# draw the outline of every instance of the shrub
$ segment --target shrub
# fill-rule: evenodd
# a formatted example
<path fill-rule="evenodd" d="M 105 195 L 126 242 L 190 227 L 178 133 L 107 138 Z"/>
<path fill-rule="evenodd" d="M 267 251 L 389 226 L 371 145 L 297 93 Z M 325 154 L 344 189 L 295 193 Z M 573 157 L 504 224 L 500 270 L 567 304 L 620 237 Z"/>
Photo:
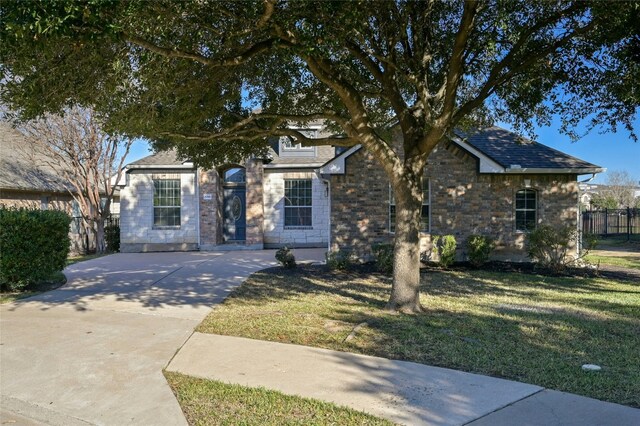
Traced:
<path fill-rule="evenodd" d="M 433 239 L 433 246 L 437 253 L 439 258 L 438 263 L 441 267 L 447 268 L 453 264 L 455 260 L 456 252 L 456 246 L 457 244 L 454 235 L 446 235 L 442 236 L 436 235 Z"/>
<path fill-rule="evenodd" d="M 275 258 L 283 267 L 287 269 L 291 269 L 296 267 L 296 263 L 294 253 L 286 246 L 276 251 Z"/>
<path fill-rule="evenodd" d="M 491 254 L 495 248 L 495 242 L 491 237 L 480 235 L 471 235 L 467 241 L 467 251 L 470 263 L 476 267 L 480 267 L 488 261 Z"/>
<path fill-rule="evenodd" d="M 379 271 L 385 273 L 390 273 L 393 271 L 394 253 L 394 248 L 393 244 L 385 243 L 380 243 L 372 246 L 372 251 L 375 257 L 376 261 L 376 266 Z"/>
<path fill-rule="evenodd" d="M 105 234 L 105 240 L 108 250 L 112 252 L 119 252 L 120 248 L 120 225 L 107 225 L 104 230 Z"/>
<path fill-rule="evenodd" d="M 534 261 L 553 270 L 555 272 L 562 272 L 569 265 L 573 263 L 577 260 L 577 256 L 568 256 L 569 250 L 575 247 L 577 241 L 578 233 L 577 228 L 569 226 L 556 228 L 548 225 L 541 225 L 527 235 L 527 244 L 528 256 Z"/>
<path fill-rule="evenodd" d="M 326 263 L 329 268 L 333 270 L 346 270 L 350 268 L 356 261 L 354 254 L 350 251 L 346 250 L 338 250 L 326 253 Z"/>
<path fill-rule="evenodd" d="M 18 291 L 29 285 L 44 281 L 65 267 L 70 245 L 69 232 L 70 218 L 65 212 L 54 210 L 12 209 L 0 208 L 0 285 L 12 291 Z"/>

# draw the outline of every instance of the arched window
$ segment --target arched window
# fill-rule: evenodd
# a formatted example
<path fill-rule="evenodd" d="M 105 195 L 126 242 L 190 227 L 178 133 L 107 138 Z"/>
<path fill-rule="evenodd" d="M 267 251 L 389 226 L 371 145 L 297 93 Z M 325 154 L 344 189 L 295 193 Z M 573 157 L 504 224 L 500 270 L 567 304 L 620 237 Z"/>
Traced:
<path fill-rule="evenodd" d="M 227 169 L 224 173 L 224 184 L 244 184 L 246 180 L 246 172 L 244 168 L 236 167 Z"/>
<path fill-rule="evenodd" d="M 537 222 L 537 192 L 532 189 L 522 189 L 516 192 L 515 203 L 516 231 L 520 231 L 525 232 L 534 230 Z"/>

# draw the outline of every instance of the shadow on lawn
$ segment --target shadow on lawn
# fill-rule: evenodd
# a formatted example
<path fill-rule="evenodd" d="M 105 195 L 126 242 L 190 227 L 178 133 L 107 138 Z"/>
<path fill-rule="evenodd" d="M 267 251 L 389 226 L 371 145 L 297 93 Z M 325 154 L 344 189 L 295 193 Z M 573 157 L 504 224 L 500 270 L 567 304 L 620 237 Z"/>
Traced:
<path fill-rule="evenodd" d="M 255 274 L 250 281 L 232 293 L 230 302 L 270 309 L 269 304 L 301 298 L 306 295 L 336 296 L 334 309 L 322 312 L 325 320 L 352 325 L 344 332 L 345 337 L 357 323 L 367 323 L 354 339 L 331 339 L 305 336 L 312 341 L 297 341 L 295 336 L 278 335 L 278 340 L 451 368 L 531 383 L 546 387 L 639 407 L 640 397 L 633 389 L 640 380 L 640 367 L 630 362 L 640 345 L 640 290 L 610 291 L 612 298 L 615 292 L 626 298 L 638 296 L 629 302 L 591 297 L 596 293 L 606 290 L 597 279 L 548 278 L 543 276 L 472 272 L 457 275 L 441 272 L 426 273 L 422 291 L 428 312 L 424 315 L 399 315 L 384 310 L 391 286 L 390 277 L 368 271 L 335 272 L 319 266 L 297 268 L 291 271 L 275 268 Z M 589 374 L 581 370 L 581 364 L 594 363 L 604 366 L 601 374 Z M 289 313 L 277 315 L 298 315 Z"/>

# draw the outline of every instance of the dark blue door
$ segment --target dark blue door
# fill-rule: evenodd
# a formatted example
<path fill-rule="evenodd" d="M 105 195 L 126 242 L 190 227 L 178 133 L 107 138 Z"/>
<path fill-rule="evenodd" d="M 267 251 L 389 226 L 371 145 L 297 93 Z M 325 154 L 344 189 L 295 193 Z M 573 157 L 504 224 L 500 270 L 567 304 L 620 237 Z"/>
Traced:
<path fill-rule="evenodd" d="M 224 192 L 224 241 L 245 241 L 246 237 L 246 194 L 244 186 L 235 188 L 225 188 Z"/>

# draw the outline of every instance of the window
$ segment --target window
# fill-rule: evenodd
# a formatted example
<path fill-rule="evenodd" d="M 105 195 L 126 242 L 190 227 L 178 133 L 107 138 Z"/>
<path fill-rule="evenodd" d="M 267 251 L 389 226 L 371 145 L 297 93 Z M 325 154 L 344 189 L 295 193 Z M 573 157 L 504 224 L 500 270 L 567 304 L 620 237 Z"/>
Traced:
<path fill-rule="evenodd" d="M 224 172 L 224 184 L 244 184 L 246 181 L 246 170 L 243 168 L 236 168 L 238 167 L 229 169 Z"/>
<path fill-rule="evenodd" d="M 154 189 L 154 227 L 179 227 L 181 223 L 181 199 L 180 178 L 176 179 L 153 179 Z"/>
<path fill-rule="evenodd" d="M 291 137 L 282 137 L 280 140 L 280 146 L 279 155 L 282 157 L 314 157 L 317 149 L 313 146 L 302 146 L 302 144 L 297 142 L 295 138 Z M 309 138 L 317 138 L 317 131 L 313 129 L 298 129 L 303 135 Z"/>
<path fill-rule="evenodd" d="M 516 192 L 515 208 L 516 226 L 516 231 L 521 231 L 525 232 L 535 229 L 537 220 L 537 194 L 535 190 L 529 189 L 523 189 Z"/>
<path fill-rule="evenodd" d="M 74 234 L 80 234 L 82 217 L 78 201 L 74 199 L 72 202 L 72 213 L 71 232 Z"/>
<path fill-rule="evenodd" d="M 285 187 L 284 227 L 312 227 L 312 179 L 287 179 L 284 181 Z"/>
<path fill-rule="evenodd" d="M 425 179 L 423 182 L 423 195 L 421 211 L 421 232 L 429 232 L 430 228 L 429 213 L 430 196 L 429 185 L 429 180 Z M 389 228 L 390 232 L 395 232 L 396 216 L 396 212 L 395 199 L 392 190 L 390 186 L 389 218 Z"/>

